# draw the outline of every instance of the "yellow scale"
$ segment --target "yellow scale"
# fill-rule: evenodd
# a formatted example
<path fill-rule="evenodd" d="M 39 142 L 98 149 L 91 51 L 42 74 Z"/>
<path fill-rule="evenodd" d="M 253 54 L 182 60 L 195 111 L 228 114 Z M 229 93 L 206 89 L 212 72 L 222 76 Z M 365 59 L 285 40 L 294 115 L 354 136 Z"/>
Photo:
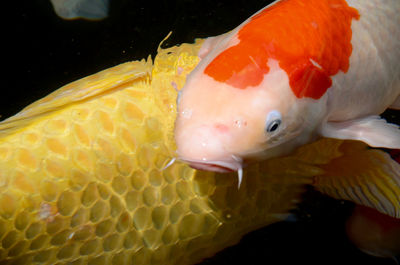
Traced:
<path fill-rule="evenodd" d="M 196 65 L 199 59 L 196 55 L 202 41 L 195 44 L 187 44 L 160 51 L 153 64 L 150 59 L 125 63 L 69 84 L 27 107 L 18 114 L 0 123 L 0 264 L 194 264 L 228 246 L 236 243 L 245 233 L 283 219 L 298 201 L 305 184 L 312 184 L 319 190 L 337 198 L 363 201 L 359 203 L 373 207 L 392 216 L 399 217 L 400 167 L 381 151 L 369 150 L 361 143 L 325 139 L 301 148 L 292 156 L 252 165 L 245 170 L 243 183 L 238 191 L 236 174 L 221 174 L 197 171 L 178 161 L 164 168 L 174 156 L 173 129 L 176 109 L 175 100 L 177 92 L 184 84 L 186 76 Z M 369 192 L 357 188 L 369 181 L 381 187 L 377 193 L 360 196 L 352 196 L 358 192 Z M 382 195 L 390 202 L 389 211 L 378 207 Z M 358 172 L 352 167 L 357 156 Z M 343 184 L 348 188 L 344 193 Z M 335 170 L 342 165 L 341 171 Z"/>

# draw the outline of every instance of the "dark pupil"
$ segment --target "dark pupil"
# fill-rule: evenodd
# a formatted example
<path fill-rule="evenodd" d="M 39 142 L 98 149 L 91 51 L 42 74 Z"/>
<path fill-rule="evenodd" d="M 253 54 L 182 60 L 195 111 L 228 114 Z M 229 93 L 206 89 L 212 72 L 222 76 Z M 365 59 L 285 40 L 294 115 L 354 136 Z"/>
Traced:
<path fill-rule="evenodd" d="M 271 127 L 270 125 L 269 131 L 272 132 L 276 130 L 279 126 L 279 122 L 274 121 L 272 125 Z"/>

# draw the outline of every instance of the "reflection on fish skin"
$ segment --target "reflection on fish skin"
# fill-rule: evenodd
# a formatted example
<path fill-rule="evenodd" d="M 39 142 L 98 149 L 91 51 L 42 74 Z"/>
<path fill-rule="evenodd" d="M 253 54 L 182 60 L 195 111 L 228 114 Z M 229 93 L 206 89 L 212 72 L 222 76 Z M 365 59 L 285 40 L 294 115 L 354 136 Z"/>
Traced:
<path fill-rule="evenodd" d="M 100 20 L 106 18 L 108 15 L 109 4 L 109 0 L 50 0 L 53 6 L 55 11 L 58 16 L 64 19 L 74 19 L 81 18 L 91 20 Z"/>

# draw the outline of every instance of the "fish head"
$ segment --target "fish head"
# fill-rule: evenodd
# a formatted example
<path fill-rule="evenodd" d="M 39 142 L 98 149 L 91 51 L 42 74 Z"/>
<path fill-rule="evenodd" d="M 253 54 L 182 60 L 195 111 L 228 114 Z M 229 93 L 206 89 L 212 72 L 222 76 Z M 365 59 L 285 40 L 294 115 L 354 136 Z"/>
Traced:
<path fill-rule="evenodd" d="M 221 172 L 237 171 L 242 168 L 244 164 L 253 160 L 260 160 L 286 153 L 291 147 L 291 140 L 302 133 L 305 123 L 304 114 L 308 105 L 294 96 L 289 86 L 289 81 L 286 73 L 281 69 L 276 61 L 270 59 L 269 66 L 270 70 L 259 85 L 241 89 L 224 82 L 220 82 L 203 73 L 202 69 L 197 69 L 188 76 L 186 84 L 179 93 L 177 101 L 177 117 L 175 125 L 175 136 L 178 158 L 194 168 L 198 169 Z"/>

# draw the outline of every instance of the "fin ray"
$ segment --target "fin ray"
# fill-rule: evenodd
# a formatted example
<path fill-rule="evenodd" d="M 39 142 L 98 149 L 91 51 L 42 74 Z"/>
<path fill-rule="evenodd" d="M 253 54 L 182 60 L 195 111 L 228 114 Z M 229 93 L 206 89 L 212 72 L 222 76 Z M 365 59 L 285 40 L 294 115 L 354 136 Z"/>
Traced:
<path fill-rule="evenodd" d="M 116 66 L 70 83 L 62 87 L 45 97 L 29 105 L 14 116 L 0 122 L 0 135 L 2 136 L 16 129 L 27 125 L 39 116 L 55 111 L 75 103 L 84 101 L 89 99 L 114 90 L 124 85 L 146 77 L 150 77 L 152 63 L 150 59 L 146 62 L 145 60 L 125 63 Z"/>
<path fill-rule="evenodd" d="M 352 151 L 343 151 L 344 156 L 334 159 L 332 162 L 322 166 L 325 173 L 314 177 L 313 185 L 318 190 L 323 193 L 338 199 L 349 200 L 361 205 L 376 209 L 380 212 L 400 219 L 400 164 L 391 158 L 390 155 L 380 150 L 370 149 L 365 145 L 364 150 Z M 343 144 L 342 149 L 346 148 L 348 150 L 357 149 L 353 147 L 360 144 L 359 142 L 345 141 Z"/>

